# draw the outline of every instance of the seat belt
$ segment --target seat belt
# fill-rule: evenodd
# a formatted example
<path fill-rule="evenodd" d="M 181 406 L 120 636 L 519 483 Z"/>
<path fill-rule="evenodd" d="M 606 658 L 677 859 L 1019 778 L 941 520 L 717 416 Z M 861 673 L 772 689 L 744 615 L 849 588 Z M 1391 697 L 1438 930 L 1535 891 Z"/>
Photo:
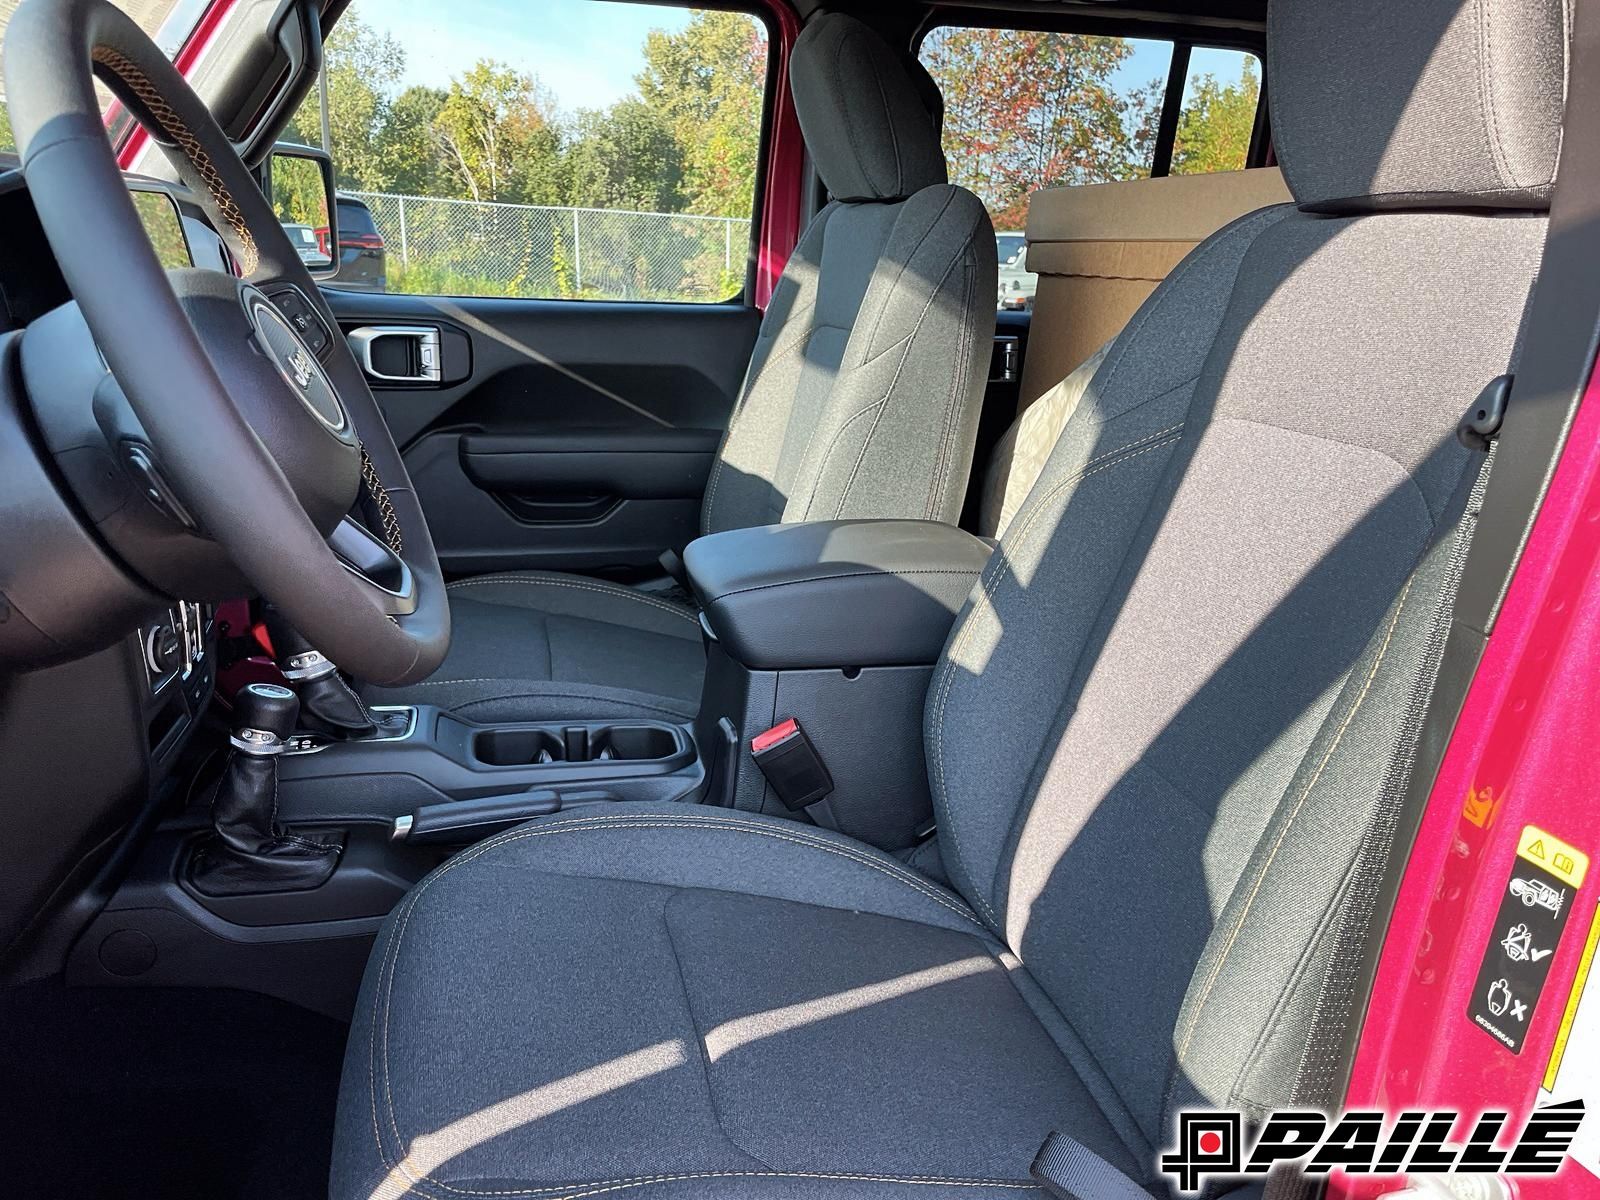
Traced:
<path fill-rule="evenodd" d="M 1070 1136 L 1057 1131 L 1048 1135 L 1030 1167 L 1030 1175 L 1056 1200 L 1151 1200 L 1153 1192 Z"/>
<path fill-rule="evenodd" d="M 1391 754 L 1389 775 L 1369 817 L 1352 873 L 1351 886 L 1342 914 L 1330 967 L 1319 989 L 1310 1032 L 1292 1093 L 1296 1105 L 1326 1108 L 1338 1102 L 1331 1094 L 1335 1074 L 1348 1057 L 1347 1037 L 1364 938 L 1368 937 L 1421 737 L 1423 723 L 1436 688 L 1455 601 L 1490 474 L 1511 383 L 1509 375 L 1490 381 L 1458 426 L 1457 439 L 1473 452 L 1442 514 L 1439 529 L 1456 533 L 1432 614 L 1421 665 L 1413 685 L 1405 719 Z M 1030 1175 L 1057 1200 L 1150 1200 L 1152 1192 L 1066 1134 L 1051 1132 L 1031 1164 Z M 1295 1171 L 1277 1171 L 1268 1177 L 1266 1200 L 1308 1200 L 1318 1186 Z"/>

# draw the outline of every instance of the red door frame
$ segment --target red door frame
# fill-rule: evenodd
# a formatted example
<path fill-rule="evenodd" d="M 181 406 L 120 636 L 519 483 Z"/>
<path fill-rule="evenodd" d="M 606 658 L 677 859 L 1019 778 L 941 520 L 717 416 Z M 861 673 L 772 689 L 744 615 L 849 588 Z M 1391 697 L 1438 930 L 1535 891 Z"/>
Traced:
<path fill-rule="evenodd" d="M 1596 916 L 1596 896 L 1600 891 L 1600 568 L 1600 371 L 1592 376 L 1437 775 L 1390 920 L 1347 1095 L 1350 1109 L 1451 1108 L 1463 1113 L 1456 1138 L 1486 1110 L 1510 1110 L 1512 1134 L 1535 1104 Z M 1577 847 L 1592 858 L 1588 876 L 1578 890 L 1519 1055 L 1470 1022 L 1467 1014 L 1524 826 L 1532 824 Z M 1521 1200 L 1600 1198 L 1600 1179 L 1569 1159 L 1556 1176 L 1515 1179 Z M 1404 1186 L 1404 1177 L 1334 1176 L 1330 1181 L 1331 1200 L 1353 1200 Z"/>

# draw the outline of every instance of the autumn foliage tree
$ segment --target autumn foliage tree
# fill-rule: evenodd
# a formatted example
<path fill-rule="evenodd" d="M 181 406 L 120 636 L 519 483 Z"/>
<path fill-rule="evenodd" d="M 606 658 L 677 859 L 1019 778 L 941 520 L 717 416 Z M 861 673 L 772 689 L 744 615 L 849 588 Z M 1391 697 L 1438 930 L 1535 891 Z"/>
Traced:
<path fill-rule="evenodd" d="M 1194 76 L 1190 81 L 1176 132 L 1171 169 L 1172 174 L 1199 174 L 1239 169 L 1246 162 L 1260 97 L 1260 80 L 1254 57 L 1244 56 L 1241 79 L 1223 85 L 1210 73 Z"/>
<path fill-rule="evenodd" d="M 945 147 L 953 181 L 975 191 L 989 206 L 997 229 L 1022 228 L 1029 193 L 1038 188 L 1108 181 L 1148 173 L 1154 129 L 1144 92 L 1118 93 L 1114 76 L 1133 54 L 1133 44 L 1121 38 L 1003 29 L 943 27 L 934 30 L 923 43 L 922 60 L 940 85 L 945 101 Z"/>

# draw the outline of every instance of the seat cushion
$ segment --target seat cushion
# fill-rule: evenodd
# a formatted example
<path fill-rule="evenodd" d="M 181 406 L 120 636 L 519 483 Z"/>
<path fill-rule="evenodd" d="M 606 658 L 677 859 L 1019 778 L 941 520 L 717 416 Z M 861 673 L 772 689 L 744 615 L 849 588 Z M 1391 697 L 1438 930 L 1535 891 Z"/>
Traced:
<path fill-rule="evenodd" d="M 696 613 L 686 606 L 633 589 L 580 576 L 548 572 L 519 572 L 467 578 L 448 585 L 453 630 L 451 648 L 441 668 L 425 682 L 400 689 L 368 687 L 364 695 L 372 703 L 430 703 L 478 721 L 637 718 L 690 720 L 698 709 L 704 666 L 703 640 Z"/>
<path fill-rule="evenodd" d="M 645 1190 L 664 1195 L 854 1196 L 883 1193 L 974 1195 L 1029 1189 L 1028 1164 L 1047 1132 L 1063 1128 L 1127 1170 L 1139 1169 L 1054 1039 L 1020 964 L 1005 956 L 960 899 L 886 855 L 838 835 L 772 819 L 664 804 L 595 807 L 530 823 L 457 856 L 424 881 L 391 918 L 373 953 L 349 1046 L 332 1191 L 335 1200 L 413 1195 L 442 1199 Z"/>

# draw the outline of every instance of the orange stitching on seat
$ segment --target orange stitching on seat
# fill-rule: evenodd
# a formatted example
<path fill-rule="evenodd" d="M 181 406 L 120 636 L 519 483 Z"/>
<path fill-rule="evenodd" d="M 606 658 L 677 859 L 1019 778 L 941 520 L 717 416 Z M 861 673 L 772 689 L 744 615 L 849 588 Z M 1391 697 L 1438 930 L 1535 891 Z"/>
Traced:
<path fill-rule="evenodd" d="M 240 263 L 245 275 L 253 274 L 259 264 L 259 252 L 254 238 L 237 204 L 229 193 L 211 156 L 163 96 L 130 58 L 109 47 L 96 46 L 91 59 L 112 71 L 127 88 L 132 91 L 160 124 L 167 135 L 179 144 L 210 192 L 220 211 L 239 243 Z"/>
<path fill-rule="evenodd" d="M 1182 1064 L 1219 977 L 1243 929 L 1268 873 L 1303 807 L 1344 738 L 1370 691 L 1389 650 L 1414 581 L 1407 582 L 1399 597 L 1385 636 L 1361 689 L 1343 718 L 1340 726 L 1313 774 L 1296 800 L 1256 876 L 1237 919 L 1208 977 L 1177 1050 L 1176 1063 Z"/>
<path fill-rule="evenodd" d="M 1056 483 L 1036 504 L 1030 499 L 1018 516 L 1026 514 L 1014 536 L 1008 535 L 1000 549 L 990 558 L 982 588 L 983 603 L 991 605 L 997 592 L 1011 571 L 1010 550 L 1017 554 L 1027 545 L 1034 525 L 1062 491 L 1100 473 L 1179 440 L 1185 424 L 1181 422 L 1090 459 L 1083 467 Z M 955 641 L 941 667 L 942 677 L 936 677 L 929 687 L 938 691 L 933 727 L 932 755 L 935 771 L 932 782 L 947 806 L 948 802 L 943 735 L 946 707 L 954 688 L 959 658 L 976 627 L 977 607 L 975 602 L 961 625 Z M 948 832 L 955 862 L 961 871 L 970 875 L 954 821 L 947 822 L 941 833 Z M 976 906 L 998 930 L 1000 922 L 989 901 L 973 879 Z"/>

